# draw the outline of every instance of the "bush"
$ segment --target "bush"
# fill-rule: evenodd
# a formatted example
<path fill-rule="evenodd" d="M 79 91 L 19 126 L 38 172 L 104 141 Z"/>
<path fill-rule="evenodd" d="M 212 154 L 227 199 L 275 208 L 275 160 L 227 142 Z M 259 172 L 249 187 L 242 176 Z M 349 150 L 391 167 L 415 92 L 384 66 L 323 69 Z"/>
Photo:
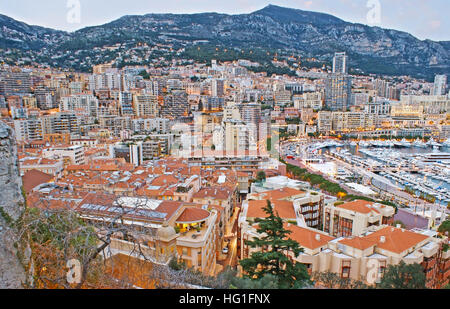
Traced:
<path fill-rule="evenodd" d="M 447 232 L 447 235 L 450 234 L 450 220 L 447 220 L 442 223 L 441 224 L 438 229 L 438 233 L 439 232 L 443 234 L 446 234 Z"/>

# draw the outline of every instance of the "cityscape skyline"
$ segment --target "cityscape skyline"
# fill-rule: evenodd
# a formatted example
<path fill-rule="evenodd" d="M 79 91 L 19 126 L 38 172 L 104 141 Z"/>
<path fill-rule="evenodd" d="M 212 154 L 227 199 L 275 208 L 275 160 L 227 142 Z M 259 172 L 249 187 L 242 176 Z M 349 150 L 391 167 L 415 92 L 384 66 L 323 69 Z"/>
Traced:
<path fill-rule="evenodd" d="M 448 84 L 450 42 L 421 41 L 406 33 L 351 24 L 330 16 L 271 5 L 255 14 L 232 16 L 209 13 L 197 15 L 128 16 L 110 24 L 70 33 L 28 25 L 0 15 L 0 244 L 0 289 L 155 289 L 158 298 L 162 289 L 174 289 L 166 304 L 267 303 L 248 290 L 411 289 L 450 289 L 450 88 Z M 67 15 L 46 1 L 34 13 L 56 14 L 68 23 L 85 24 L 120 13 L 147 10 L 140 0 L 124 4 L 127 8 L 97 0 L 94 6 L 83 0 L 63 0 Z M 333 5 L 367 13 L 367 23 L 382 24 L 391 14 L 409 14 L 387 3 L 381 0 L 335 0 Z M 231 10 L 228 5 L 239 2 L 233 11 L 256 10 L 256 0 L 234 1 L 221 5 L 198 0 L 187 10 Z M 231 290 L 225 297 L 177 295 L 183 289 L 209 292 Z M 185 2 L 169 0 L 150 9 L 185 10 Z M 298 0 L 295 5 L 313 9 L 329 0 Z M 27 11 L 36 8 L 27 0 L 21 1 Z M 264 298 L 274 303 L 271 290 Z M 435 30 L 443 25 L 436 17 Z M 95 9 L 97 16 L 85 15 Z"/>
<path fill-rule="evenodd" d="M 251 0 L 243 1 L 233 0 L 226 3 L 213 3 L 209 1 L 199 0 L 193 4 L 177 0 L 169 0 L 159 4 L 154 1 L 133 1 L 133 3 L 123 3 L 119 1 L 110 1 L 106 4 L 103 0 L 92 2 L 80 0 L 57 1 L 49 0 L 42 3 L 26 0 L 0 3 L 0 13 L 27 23 L 71 32 L 85 27 L 101 25 L 115 20 L 126 15 L 143 15 L 153 13 L 191 14 L 197 13 L 212 12 L 227 14 L 247 14 L 258 10 L 270 4 L 286 7 L 330 14 L 349 22 L 359 23 L 407 32 L 422 40 L 428 39 L 438 41 L 450 40 L 449 34 L 444 30 L 450 28 L 450 21 L 446 18 L 445 14 L 450 8 L 448 1 L 440 0 L 433 0 L 433 5 L 425 4 L 418 0 L 411 1 L 406 6 L 402 1 L 364 0 L 342 0 L 338 1 L 320 0 L 313 1 L 301 0 L 294 1 L 278 0 Z M 77 8 L 77 3 L 80 3 L 80 20 L 69 22 L 67 17 L 70 11 Z M 96 14 L 108 4 L 108 11 L 103 10 L 104 14 Z M 379 8 L 379 13 L 375 12 Z"/>

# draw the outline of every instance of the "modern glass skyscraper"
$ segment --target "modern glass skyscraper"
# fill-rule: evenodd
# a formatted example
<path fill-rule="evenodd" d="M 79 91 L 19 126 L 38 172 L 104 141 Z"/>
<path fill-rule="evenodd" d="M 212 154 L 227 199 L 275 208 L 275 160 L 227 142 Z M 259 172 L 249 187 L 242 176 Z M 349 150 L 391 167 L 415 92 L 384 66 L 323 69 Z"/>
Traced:
<path fill-rule="evenodd" d="M 325 103 L 326 107 L 333 111 L 346 111 L 351 104 L 351 77 L 347 73 L 348 69 L 347 66 L 348 58 L 345 52 L 340 53 L 335 53 L 333 60 L 333 73 L 328 76 L 326 80 L 325 95 Z"/>

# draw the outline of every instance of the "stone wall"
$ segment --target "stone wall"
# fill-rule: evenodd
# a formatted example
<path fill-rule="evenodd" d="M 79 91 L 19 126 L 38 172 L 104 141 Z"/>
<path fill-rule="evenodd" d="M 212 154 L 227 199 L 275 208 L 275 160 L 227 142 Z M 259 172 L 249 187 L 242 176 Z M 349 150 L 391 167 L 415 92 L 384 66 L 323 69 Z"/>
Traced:
<path fill-rule="evenodd" d="M 21 288 L 26 277 L 24 269 L 18 257 L 14 244 L 17 240 L 17 236 L 15 232 L 11 227 L 13 222 L 19 218 L 25 208 L 24 198 L 21 192 L 22 181 L 19 175 L 17 152 L 13 130 L 0 120 L 0 288 Z"/>

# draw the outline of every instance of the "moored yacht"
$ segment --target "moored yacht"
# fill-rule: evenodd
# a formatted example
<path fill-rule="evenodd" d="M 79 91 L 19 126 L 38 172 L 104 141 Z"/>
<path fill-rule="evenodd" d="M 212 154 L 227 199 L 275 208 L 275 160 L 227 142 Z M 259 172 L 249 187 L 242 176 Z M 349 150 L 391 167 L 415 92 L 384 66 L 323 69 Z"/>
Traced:
<path fill-rule="evenodd" d="M 404 147 L 402 143 L 398 141 L 394 140 L 393 142 L 394 146 L 399 147 Z"/>
<path fill-rule="evenodd" d="M 360 147 L 366 148 L 370 147 L 370 144 L 369 143 L 364 141 L 360 141 L 359 144 Z"/>
<path fill-rule="evenodd" d="M 409 147 L 407 148 L 411 147 L 411 143 L 410 143 L 404 138 L 403 138 L 400 143 L 401 143 L 403 147 Z"/>
<path fill-rule="evenodd" d="M 450 138 L 446 140 L 443 144 L 444 147 L 450 147 Z"/>
<path fill-rule="evenodd" d="M 423 140 L 417 139 L 413 142 L 413 146 L 419 148 L 427 148 L 427 145 L 422 141 Z"/>

